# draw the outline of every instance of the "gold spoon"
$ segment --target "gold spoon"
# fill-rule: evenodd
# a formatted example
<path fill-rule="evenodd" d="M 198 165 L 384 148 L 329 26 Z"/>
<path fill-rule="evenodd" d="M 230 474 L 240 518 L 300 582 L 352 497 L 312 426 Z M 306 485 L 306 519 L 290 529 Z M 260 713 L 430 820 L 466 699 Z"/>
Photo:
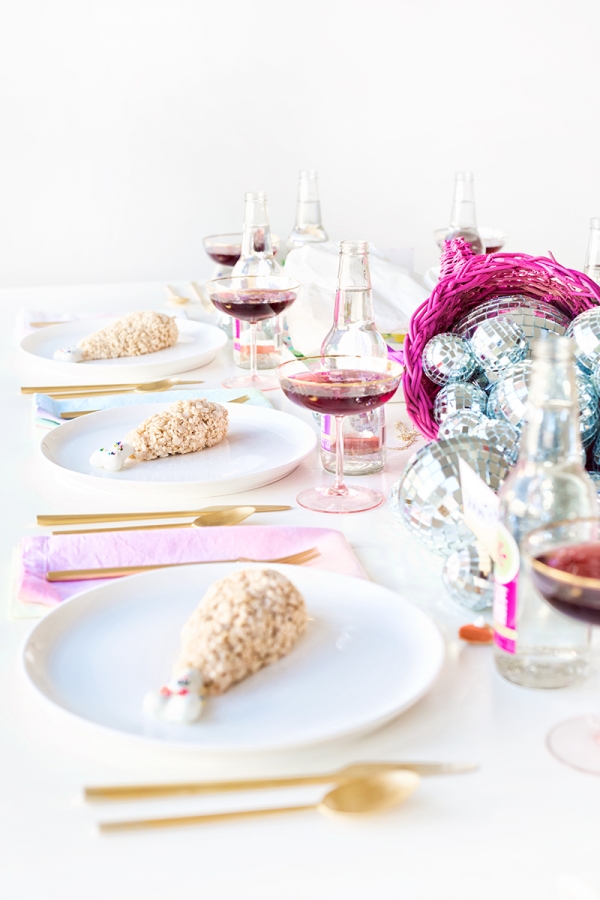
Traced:
<path fill-rule="evenodd" d="M 316 804 L 237 811 L 209 814 L 123 821 L 104 822 L 99 824 L 99 830 L 103 833 L 128 830 L 147 829 L 211 823 L 229 820 L 316 809 L 321 814 L 353 817 L 383 812 L 403 803 L 414 793 L 420 782 L 420 777 L 413 771 L 395 771 L 372 777 L 353 780 L 339 786 L 329 792 Z"/>
<path fill-rule="evenodd" d="M 227 526 L 236 525 L 257 511 L 255 506 L 238 506 L 230 509 L 208 513 L 195 519 L 188 523 L 164 524 L 106 528 L 57 531 L 53 531 L 52 535 L 69 534 L 80 534 L 136 530 L 157 530 L 179 528 L 215 526 Z"/>

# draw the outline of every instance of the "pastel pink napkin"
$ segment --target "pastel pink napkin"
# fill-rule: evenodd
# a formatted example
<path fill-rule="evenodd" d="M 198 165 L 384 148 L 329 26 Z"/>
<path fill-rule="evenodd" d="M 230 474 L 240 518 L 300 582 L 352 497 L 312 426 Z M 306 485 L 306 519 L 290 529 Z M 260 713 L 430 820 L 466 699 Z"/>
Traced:
<path fill-rule="evenodd" d="M 77 593 L 108 582 L 104 580 L 52 583 L 45 580 L 46 571 L 54 570 L 77 569 L 183 562 L 217 561 L 247 557 L 259 560 L 280 557 L 317 546 L 321 555 L 306 565 L 361 578 L 367 577 L 358 560 L 342 533 L 332 529 L 282 526 L 242 526 L 114 532 L 76 535 L 32 536 L 23 538 L 20 545 L 19 599 L 25 602 L 55 605 Z"/>

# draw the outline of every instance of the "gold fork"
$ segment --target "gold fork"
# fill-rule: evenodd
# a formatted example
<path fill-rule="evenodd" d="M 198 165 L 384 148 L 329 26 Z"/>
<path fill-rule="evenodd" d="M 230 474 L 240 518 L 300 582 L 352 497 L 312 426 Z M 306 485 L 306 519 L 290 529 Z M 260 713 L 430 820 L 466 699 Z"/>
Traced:
<path fill-rule="evenodd" d="M 320 556 L 320 551 L 315 547 L 310 549 L 282 557 L 263 560 L 243 557 L 225 560 L 205 560 L 176 563 L 116 567 L 107 567 L 88 569 L 60 570 L 48 571 L 45 577 L 48 582 L 63 582 L 115 578 L 157 569 L 218 562 L 223 563 L 247 562 L 254 563 L 282 563 L 294 565 L 302 565 Z"/>

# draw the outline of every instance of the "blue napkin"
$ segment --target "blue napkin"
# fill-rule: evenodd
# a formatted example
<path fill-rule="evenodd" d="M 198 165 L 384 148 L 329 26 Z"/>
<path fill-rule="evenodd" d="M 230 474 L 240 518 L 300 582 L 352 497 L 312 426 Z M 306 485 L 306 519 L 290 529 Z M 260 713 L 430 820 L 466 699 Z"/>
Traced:
<path fill-rule="evenodd" d="M 36 425 L 46 429 L 50 429 L 67 421 L 60 417 L 61 412 L 71 412 L 89 410 L 100 410 L 151 403 L 163 403 L 189 399 L 205 399 L 215 402 L 226 402 L 245 395 L 250 398 L 246 403 L 269 408 L 273 408 L 263 393 L 257 390 L 235 390 L 219 388 L 202 390 L 172 390 L 161 392 L 142 394 L 133 393 L 113 396 L 109 395 L 61 400 L 55 400 L 44 394 L 35 394 L 33 398 L 34 421 Z"/>

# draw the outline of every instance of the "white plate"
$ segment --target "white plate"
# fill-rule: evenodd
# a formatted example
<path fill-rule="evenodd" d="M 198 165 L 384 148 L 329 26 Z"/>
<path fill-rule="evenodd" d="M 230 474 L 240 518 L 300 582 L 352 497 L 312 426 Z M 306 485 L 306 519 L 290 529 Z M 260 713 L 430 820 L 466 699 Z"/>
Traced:
<path fill-rule="evenodd" d="M 101 329 L 114 322 L 116 318 L 104 319 L 75 321 L 46 327 L 26 336 L 20 343 L 22 354 L 37 369 L 59 382 L 83 384 L 112 384 L 126 382 L 156 380 L 202 366 L 211 362 L 227 341 L 225 333 L 220 329 L 210 325 L 178 318 L 179 338 L 175 345 L 166 349 L 136 357 L 125 357 L 107 360 L 95 360 L 74 364 L 53 360 L 55 350 L 75 344 L 88 335 Z"/>
<path fill-rule="evenodd" d="M 203 718 L 193 725 L 174 725 L 155 721 L 141 712 L 144 693 L 166 682 L 179 651 L 179 632 L 210 584 L 236 568 L 230 564 L 214 564 L 166 569 L 118 580 L 79 595 L 65 602 L 37 624 L 23 647 L 22 660 L 27 680 L 46 701 L 78 720 L 134 738 L 195 750 L 233 752 L 286 749 L 357 734 L 380 726 L 411 706 L 429 689 L 438 674 L 444 657 L 443 641 L 435 625 L 422 611 L 390 590 L 370 582 L 323 571 L 291 566 L 274 566 L 296 585 L 304 596 L 311 619 L 306 632 L 288 656 L 233 687 L 223 697 L 209 698 Z"/>
<path fill-rule="evenodd" d="M 170 503 L 250 490 L 277 481 L 292 471 L 316 446 L 316 434 L 310 426 L 295 416 L 271 409 L 227 403 L 230 424 L 227 437 L 216 446 L 196 452 L 148 461 L 129 461 L 120 472 L 111 472 L 91 466 L 88 459 L 95 450 L 125 438 L 126 434 L 148 417 L 165 409 L 169 404 L 147 403 L 105 410 L 72 420 L 54 429 L 45 436 L 40 446 L 42 457 L 70 485 L 116 497 L 136 499 L 147 497 L 149 490 L 155 498 L 162 497 Z"/>

